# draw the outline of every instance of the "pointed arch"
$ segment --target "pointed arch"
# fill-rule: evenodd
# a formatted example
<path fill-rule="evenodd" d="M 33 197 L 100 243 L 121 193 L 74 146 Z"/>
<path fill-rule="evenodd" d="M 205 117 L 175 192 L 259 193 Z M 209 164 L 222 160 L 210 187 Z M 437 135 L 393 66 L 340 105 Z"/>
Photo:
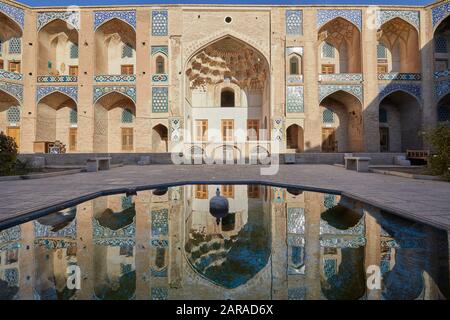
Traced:
<path fill-rule="evenodd" d="M 23 9 L 16 7 L 0 1 L 0 13 L 4 14 L 6 16 L 22 31 L 23 31 L 25 19 L 25 13 Z"/>
<path fill-rule="evenodd" d="M 319 85 L 319 103 L 320 103 L 326 98 L 338 92 L 344 92 L 349 94 L 356 98 L 361 103 L 362 103 L 363 91 L 363 89 L 361 85 Z"/>
<path fill-rule="evenodd" d="M 230 29 L 225 29 L 202 39 L 195 41 L 191 43 L 186 46 L 186 55 L 187 57 L 185 65 L 185 71 L 187 65 L 192 58 L 198 53 L 204 49 L 212 44 L 224 39 L 228 37 L 234 40 L 249 46 L 254 50 L 258 52 L 265 58 L 265 62 L 270 66 L 270 56 L 268 50 L 264 48 L 253 40 L 245 35 Z"/>
<path fill-rule="evenodd" d="M 78 31 L 80 30 L 80 13 L 77 9 L 72 11 L 64 11 L 42 12 L 38 12 L 37 23 L 37 31 L 39 31 L 50 23 L 56 20 L 60 20 L 66 23 L 74 28 Z"/>
<path fill-rule="evenodd" d="M 94 86 L 93 102 L 94 104 L 98 102 L 100 98 L 104 97 L 104 96 L 109 94 L 115 92 L 124 96 L 130 99 L 135 103 L 136 101 L 136 88 L 133 86 Z"/>
<path fill-rule="evenodd" d="M 98 28 L 108 22 L 114 19 L 120 20 L 129 25 L 134 30 L 136 30 L 136 10 L 131 10 L 125 11 L 124 9 L 119 11 L 94 11 L 94 31 L 97 31 Z"/>
<path fill-rule="evenodd" d="M 362 25 L 362 10 L 346 10 L 324 9 L 318 9 L 317 12 L 317 25 L 318 29 L 320 29 L 327 24 L 339 18 L 347 21 L 357 28 L 361 33 Z"/>

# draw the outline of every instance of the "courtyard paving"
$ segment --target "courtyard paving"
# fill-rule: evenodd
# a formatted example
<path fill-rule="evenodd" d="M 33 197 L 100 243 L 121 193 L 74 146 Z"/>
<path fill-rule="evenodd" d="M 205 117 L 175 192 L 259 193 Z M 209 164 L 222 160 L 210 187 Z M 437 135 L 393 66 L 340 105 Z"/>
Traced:
<path fill-rule="evenodd" d="M 450 230 L 450 183 L 445 182 L 420 180 L 370 173 L 359 173 L 328 165 L 281 165 L 277 174 L 272 176 L 260 176 L 260 166 L 233 165 L 197 166 L 151 165 L 149 166 L 126 166 L 96 173 L 79 173 L 71 175 L 39 179 L 7 181 L 0 182 L 0 223 L 25 215 L 32 212 L 76 198 L 104 190 L 176 182 L 208 181 L 212 183 L 219 181 L 257 181 L 299 185 L 309 189 L 317 188 L 334 191 L 369 203 L 412 219 Z"/>

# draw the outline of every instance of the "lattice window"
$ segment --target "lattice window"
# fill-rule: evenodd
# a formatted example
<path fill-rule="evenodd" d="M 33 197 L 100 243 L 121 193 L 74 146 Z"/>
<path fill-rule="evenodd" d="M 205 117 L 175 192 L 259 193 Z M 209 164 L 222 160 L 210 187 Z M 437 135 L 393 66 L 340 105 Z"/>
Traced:
<path fill-rule="evenodd" d="M 21 39 L 19 38 L 11 38 L 9 41 L 9 48 L 8 50 L 9 54 L 20 54 L 21 52 Z"/>
<path fill-rule="evenodd" d="M 122 123 L 133 123 L 133 114 L 130 109 L 126 108 L 127 109 L 123 109 L 122 113 L 122 117 L 121 119 Z"/>
<path fill-rule="evenodd" d="M 166 10 L 162 10 L 164 11 L 152 11 L 152 35 L 157 36 L 167 36 L 168 32 L 168 14 Z"/>
<path fill-rule="evenodd" d="M 286 11 L 286 33 L 289 35 L 301 35 L 302 31 L 302 11 L 298 10 L 292 11 L 294 10 L 290 10 Z"/>
<path fill-rule="evenodd" d="M 299 86 L 290 86 L 287 88 L 287 92 L 286 107 L 287 112 L 304 112 L 304 102 L 303 91 L 303 87 Z"/>
<path fill-rule="evenodd" d="M 335 119 L 334 113 L 333 111 L 327 108 L 326 107 L 323 111 L 323 123 L 334 123 L 334 117 Z"/>
<path fill-rule="evenodd" d="M 121 201 L 122 206 L 122 210 L 125 210 L 131 208 L 133 205 L 133 198 L 130 196 L 122 196 Z"/>
<path fill-rule="evenodd" d="M 388 122 L 388 118 L 387 111 L 384 109 L 379 109 L 379 122 L 382 123 L 386 123 Z"/>
<path fill-rule="evenodd" d="M 322 57 L 325 58 L 335 58 L 335 50 L 334 46 L 326 42 L 323 44 L 322 51 Z"/>
<path fill-rule="evenodd" d="M 437 36 L 435 39 L 435 52 L 438 53 L 448 53 L 447 40 L 445 37 L 441 36 Z"/>
<path fill-rule="evenodd" d="M 78 115 L 77 110 L 78 109 L 71 109 L 70 112 L 70 116 L 69 114 L 70 120 L 70 124 L 75 125 L 73 124 L 77 124 Z"/>
<path fill-rule="evenodd" d="M 438 120 L 439 122 L 443 122 L 450 121 L 450 106 L 439 106 L 438 111 Z"/>
<path fill-rule="evenodd" d="M 7 117 L 9 125 L 16 125 L 20 123 L 20 108 L 16 106 L 13 106 L 9 108 L 7 112 Z"/>
<path fill-rule="evenodd" d="M 168 112 L 168 88 L 162 88 L 164 87 L 160 88 L 153 88 L 152 91 L 152 112 Z"/>
<path fill-rule="evenodd" d="M 336 200 L 337 200 L 335 195 L 331 194 L 324 194 L 323 204 L 326 209 L 329 209 L 335 206 L 336 204 Z"/>
<path fill-rule="evenodd" d="M 70 48 L 70 58 L 73 59 L 77 59 L 79 57 L 78 46 L 79 45 L 73 44 L 72 44 Z"/>
<path fill-rule="evenodd" d="M 133 47 L 129 44 L 124 44 L 122 48 L 122 58 L 132 58 L 133 56 Z"/>
<path fill-rule="evenodd" d="M 386 47 L 382 44 L 379 44 L 377 47 L 377 58 L 380 59 L 384 60 L 387 59 L 387 51 Z"/>

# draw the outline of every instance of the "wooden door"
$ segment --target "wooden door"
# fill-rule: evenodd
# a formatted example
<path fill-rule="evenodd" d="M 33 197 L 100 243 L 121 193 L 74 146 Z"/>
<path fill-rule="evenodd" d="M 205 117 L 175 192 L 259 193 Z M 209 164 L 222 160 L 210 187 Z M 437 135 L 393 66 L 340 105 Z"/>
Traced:
<path fill-rule="evenodd" d="M 388 152 L 389 150 L 389 128 L 385 127 L 380 127 L 380 152 Z"/>
<path fill-rule="evenodd" d="M 322 128 L 322 152 L 337 152 L 337 143 L 336 139 L 335 128 Z"/>
<path fill-rule="evenodd" d="M 76 151 L 77 149 L 77 128 L 70 128 L 69 131 L 69 151 Z"/>
<path fill-rule="evenodd" d="M 20 127 L 8 127 L 6 132 L 7 136 L 12 137 L 15 141 L 17 145 L 18 148 L 20 148 Z"/>
<path fill-rule="evenodd" d="M 234 120 L 229 119 L 226 119 L 222 120 L 222 140 L 225 141 L 233 141 L 234 137 Z"/>

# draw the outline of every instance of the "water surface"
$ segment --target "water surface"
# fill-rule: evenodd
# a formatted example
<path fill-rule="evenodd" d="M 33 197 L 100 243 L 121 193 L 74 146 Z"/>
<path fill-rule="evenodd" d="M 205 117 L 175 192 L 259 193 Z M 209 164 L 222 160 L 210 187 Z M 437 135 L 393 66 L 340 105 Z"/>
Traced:
<path fill-rule="evenodd" d="M 101 197 L 11 228 L 0 231 L 0 299 L 313 299 L 445 299 L 449 297 L 449 254 L 448 233 L 423 224 L 403 219 L 366 204 L 342 196 L 260 185 L 188 185 L 144 191 L 131 196 L 121 194 Z M 228 199 L 229 209 L 225 216 L 211 215 L 210 200 L 218 190 Z M 381 272 L 380 289 L 368 288 L 366 284 L 370 265 Z"/>

